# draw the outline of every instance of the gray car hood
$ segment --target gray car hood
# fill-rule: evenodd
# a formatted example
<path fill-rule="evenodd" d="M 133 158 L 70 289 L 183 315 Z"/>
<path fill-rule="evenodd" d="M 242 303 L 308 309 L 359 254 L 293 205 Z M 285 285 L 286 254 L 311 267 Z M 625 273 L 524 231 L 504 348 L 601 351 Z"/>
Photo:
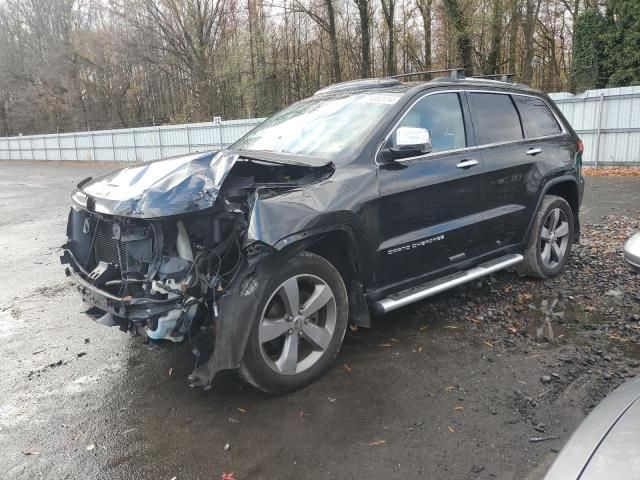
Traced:
<path fill-rule="evenodd" d="M 229 172 L 238 159 L 238 155 L 226 152 L 207 152 L 185 155 L 126 167 L 81 183 L 71 197 L 81 206 L 91 211 L 112 215 L 141 218 L 154 218 L 199 211 L 213 206 L 221 186 Z"/>
<path fill-rule="evenodd" d="M 545 480 L 606 480 L 610 479 L 623 480 L 640 478 L 640 378 L 627 382 L 615 390 L 600 403 L 580 425 L 563 448 L 545 477 Z"/>

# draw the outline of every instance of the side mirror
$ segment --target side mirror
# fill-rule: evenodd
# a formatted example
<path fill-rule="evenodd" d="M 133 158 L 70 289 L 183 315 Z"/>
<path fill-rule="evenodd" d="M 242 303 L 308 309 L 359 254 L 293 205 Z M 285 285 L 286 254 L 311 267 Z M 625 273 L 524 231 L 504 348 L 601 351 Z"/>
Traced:
<path fill-rule="evenodd" d="M 393 156 L 397 158 L 403 158 L 422 155 L 432 151 L 431 137 L 428 129 L 412 127 L 399 127 L 395 133 L 395 140 L 390 150 Z"/>

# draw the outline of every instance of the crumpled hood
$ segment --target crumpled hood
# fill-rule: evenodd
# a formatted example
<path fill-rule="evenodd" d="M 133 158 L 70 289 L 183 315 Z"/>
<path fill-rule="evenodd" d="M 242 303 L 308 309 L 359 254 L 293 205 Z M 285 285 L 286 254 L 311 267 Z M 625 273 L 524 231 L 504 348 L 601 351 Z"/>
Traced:
<path fill-rule="evenodd" d="M 213 206 L 223 182 L 238 159 L 238 154 L 223 151 L 189 154 L 127 167 L 95 178 L 80 184 L 71 197 L 81 206 L 91 211 L 112 215 L 141 218 L 154 218 L 199 211 Z"/>

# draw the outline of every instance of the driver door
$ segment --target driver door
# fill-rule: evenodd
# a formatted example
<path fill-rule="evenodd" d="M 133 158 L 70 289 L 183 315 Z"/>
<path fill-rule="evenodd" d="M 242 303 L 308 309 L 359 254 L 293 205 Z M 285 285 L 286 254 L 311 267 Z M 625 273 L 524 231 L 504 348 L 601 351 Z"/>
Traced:
<path fill-rule="evenodd" d="M 464 107 L 464 92 L 437 92 L 425 95 L 411 106 L 391 132 L 378 157 L 378 162 L 383 162 L 378 171 L 380 191 L 379 218 L 381 242 L 377 250 L 379 268 L 376 277 L 376 283 L 382 285 L 401 281 L 454 267 L 480 254 L 478 237 L 485 203 L 482 157 L 477 151 L 467 149 L 470 139 L 468 110 Z M 397 129 L 402 127 L 423 128 L 428 130 L 431 138 L 431 151 L 414 157 L 400 157 L 390 161 L 391 151 L 399 152 L 394 146 Z"/>

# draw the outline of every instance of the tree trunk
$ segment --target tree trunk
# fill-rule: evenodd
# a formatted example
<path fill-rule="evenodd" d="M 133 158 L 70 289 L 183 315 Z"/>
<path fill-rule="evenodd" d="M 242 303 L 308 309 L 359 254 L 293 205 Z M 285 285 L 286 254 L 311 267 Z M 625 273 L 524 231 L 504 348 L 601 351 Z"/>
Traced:
<path fill-rule="evenodd" d="M 509 27 L 509 41 L 508 64 L 508 73 L 516 74 L 516 54 L 517 40 L 520 23 L 521 10 L 522 6 L 521 0 L 511 0 L 511 10 L 510 15 L 511 15 Z"/>
<path fill-rule="evenodd" d="M 369 26 L 369 20 L 370 16 L 369 7 L 369 0 L 355 0 L 358 8 L 360 24 L 361 42 L 361 78 L 367 78 L 371 76 L 371 40 Z"/>
<path fill-rule="evenodd" d="M 396 75 L 395 37 L 395 25 L 394 21 L 395 17 L 395 4 L 396 0 L 382 0 L 383 14 L 388 33 L 387 56 L 387 63 L 386 67 L 388 76 Z"/>
<path fill-rule="evenodd" d="M 502 21 L 503 9 L 502 0 L 494 0 L 492 11 L 490 32 L 490 48 L 484 68 L 483 73 L 487 75 L 496 74 L 498 73 L 498 64 L 500 56 L 502 33 Z"/>
<path fill-rule="evenodd" d="M 431 27 L 432 15 L 432 0 L 417 0 L 417 6 L 420 12 L 422 18 L 423 24 L 424 57 L 424 70 L 430 70 L 432 65 L 432 56 L 431 45 L 432 31 Z"/>
<path fill-rule="evenodd" d="M 523 28 L 525 49 L 524 54 L 522 78 L 522 82 L 529 85 L 531 84 L 533 77 L 534 39 L 536 21 L 541 3 L 541 0 L 526 0 L 526 10 Z"/>
<path fill-rule="evenodd" d="M 458 0 L 444 0 L 444 7 L 446 14 L 454 29 L 456 40 L 456 48 L 461 65 L 464 69 L 467 76 L 473 76 L 473 48 L 467 19 L 461 8 Z"/>
<path fill-rule="evenodd" d="M 332 61 L 332 82 L 341 82 L 341 72 L 337 36 L 335 20 L 335 14 L 332 0 L 325 0 L 326 4 L 329 28 L 328 33 L 330 38 Z"/>

